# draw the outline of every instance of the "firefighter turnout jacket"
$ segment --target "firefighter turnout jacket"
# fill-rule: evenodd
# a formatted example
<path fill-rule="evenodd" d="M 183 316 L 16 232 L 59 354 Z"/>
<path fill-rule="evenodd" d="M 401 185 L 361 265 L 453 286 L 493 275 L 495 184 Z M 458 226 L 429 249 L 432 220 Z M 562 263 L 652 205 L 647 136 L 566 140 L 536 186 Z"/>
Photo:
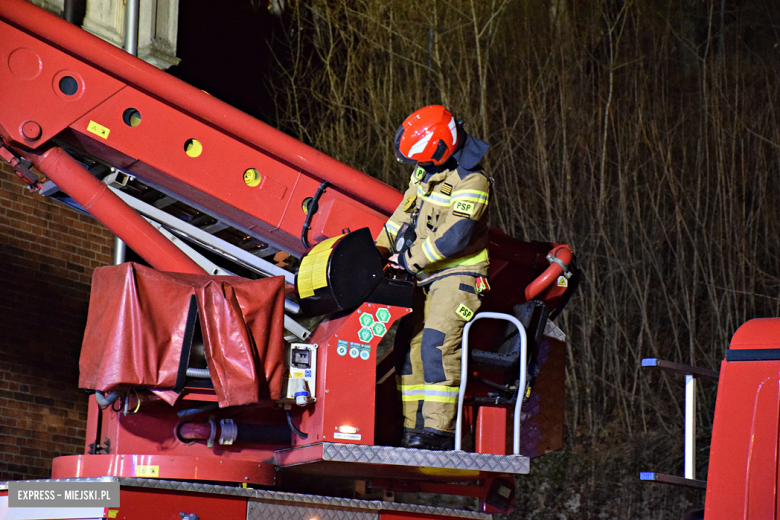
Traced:
<path fill-rule="evenodd" d="M 417 237 L 412 245 L 403 255 L 399 255 L 399 262 L 408 271 L 418 276 L 420 285 L 426 285 L 444 276 L 459 274 L 485 277 L 489 263 L 487 247 L 487 210 L 490 192 L 490 182 L 481 169 L 466 169 L 456 164 L 453 168 L 429 173 L 419 165 L 413 174 L 403 200 L 386 224 L 386 231 L 377 236 L 377 245 L 391 249 L 390 240 L 395 241 L 396 235 L 405 223 L 414 224 Z"/>

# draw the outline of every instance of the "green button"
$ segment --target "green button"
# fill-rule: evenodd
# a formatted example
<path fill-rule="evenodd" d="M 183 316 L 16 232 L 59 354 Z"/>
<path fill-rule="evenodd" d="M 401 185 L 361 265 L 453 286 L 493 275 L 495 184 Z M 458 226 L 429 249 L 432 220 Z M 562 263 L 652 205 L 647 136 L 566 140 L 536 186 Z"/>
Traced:
<path fill-rule="evenodd" d="M 387 330 L 384 324 L 378 322 L 373 325 L 371 329 L 374 335 L 379 336 L 384 336 Z"/>
<path fill-rule="evenodd" d="M 373 334 L 371 330 L 367 328 L 362 328 L 358 333 L 358 337 L 364 342 L 370 342 L 373 338 Z"/>
<path fill-rule="evenodd" d="M 391 315 L 388 309 L 379 309 L 376 314 L 376 320 L 380 322 L 385 323 L 389 322 Z"/>

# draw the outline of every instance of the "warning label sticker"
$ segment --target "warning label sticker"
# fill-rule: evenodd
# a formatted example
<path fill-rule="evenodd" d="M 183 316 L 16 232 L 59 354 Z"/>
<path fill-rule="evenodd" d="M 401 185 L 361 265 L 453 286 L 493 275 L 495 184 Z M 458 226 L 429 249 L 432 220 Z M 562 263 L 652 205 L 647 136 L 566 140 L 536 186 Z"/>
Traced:
<path fill-rule="evenodd" d="M 361 440 L 361 434 L 356 434 L 346 433 L 336 432 L 332 435 L 335 439 L 356 440 Z"/>
<path fill-rule="evenodd" d="M 135 465 L 135 477 L 159 477 L 159 465 Z"/>
<path fill-rule="evenodd" d="M 87 129 L 90 132 L 104 139 L 108 139 L 109 134 L 110 130 L 102 125 L 94 121 L 90 120 Z"/>

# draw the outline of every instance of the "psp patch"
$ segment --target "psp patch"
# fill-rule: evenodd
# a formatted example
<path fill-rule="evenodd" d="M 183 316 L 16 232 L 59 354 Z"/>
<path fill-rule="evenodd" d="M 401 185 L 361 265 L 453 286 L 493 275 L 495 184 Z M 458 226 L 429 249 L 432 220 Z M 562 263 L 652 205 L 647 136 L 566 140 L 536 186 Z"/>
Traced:
<path fill-rule="evenodd" d="M 475 313 L 465 305 L 461 303 L 454 312 L 466 321 L 470 321 L 472 317 L 473 317 Z"/>
<path fill-rule="evenodd" d="M 472 217 L 474 213 L 476 205 L 472 202 L 460 201 L 456 201 L 453 206 L 453 214 L 457 216 L 466 217 Z"/>

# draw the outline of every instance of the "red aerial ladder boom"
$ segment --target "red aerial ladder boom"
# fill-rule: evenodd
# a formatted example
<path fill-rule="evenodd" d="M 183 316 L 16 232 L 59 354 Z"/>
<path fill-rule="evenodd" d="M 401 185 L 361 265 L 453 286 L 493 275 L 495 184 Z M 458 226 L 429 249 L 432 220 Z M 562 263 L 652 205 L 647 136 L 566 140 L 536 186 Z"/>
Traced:
<path fill-rule="evenodd" d="M 15 100 L 5 105 L 1 122 L 5 144 L 40 153 L 56 137 L 129 173 L 136 174 L 187 201 L 214 212 L 266 240 L 272 240 L 299 257 L 306 250 L 299 239 L 306 215 L 301 211 L 300 201 L 315 194 L 322 181 L 334 186 L 321 199 L 321 213 L 314 223 L 313 236 L 330 236 L 349 226 L 358 217 L 375 233 L 400 200 L 398 191 L 313 149 L 230 106 L 103 41 L 23 1 L 12 1 L 3 6 L 5 61 L 9 73 L 0 85 L 5 99 Z M 258 177 L 246 182 L 243 176 L 252 168 Z"/>
<path fill-rule="evenodd" d="M 131 263 L 97 269 L 93 280 L 90 310 L 81 357 L 81 386 L 97 392 L 91 397 L 84 454 L 56 458 L 52 478 L 117 478 L 122 486 L 121 516 L 142 518 L 147 512 L 138 501 L 155 499 L 158 507 L 180 513 L 191 503 L 228 517 L 276 517 L 273 508 L 290 511 L 308 504 L 378 518 L 480 518 L 511 507 L 512 475 L 528 472 L 528 460 L 562 446 L 564 337 L 552 322 L 576 287 L 579 274 L 571 249 L 558 243 L 522 243 L 494 229 L 489 236 L 491 290 L 481 308 L 509 322 L 481 319 L 468 341 L 471 358 L 460 419 L 466 424 L 468 449 L 449 452 L 401 449 L 393 347 L 382 342 L 395 321 L 412 311 L 413 282 L 388 275 L 372 241 L 401 199 L 400 192 L 302 143 L 23 0 L 0 2 L 0 155 L 33 190 L 61 200 L 97 218 L 155 269 Z M 333 477 L 370 481 L 375 489 L 424 491 L 478 497 L 481 514 L 357 500 L 339 503 L 309 494 L 292 497 L 280 491 L 317 491 Z M 212 482 L 222 483 L 217 497 L 207 492 Z M 235 483 L 256 485 L 256 490 L 236 491 Z"/>

